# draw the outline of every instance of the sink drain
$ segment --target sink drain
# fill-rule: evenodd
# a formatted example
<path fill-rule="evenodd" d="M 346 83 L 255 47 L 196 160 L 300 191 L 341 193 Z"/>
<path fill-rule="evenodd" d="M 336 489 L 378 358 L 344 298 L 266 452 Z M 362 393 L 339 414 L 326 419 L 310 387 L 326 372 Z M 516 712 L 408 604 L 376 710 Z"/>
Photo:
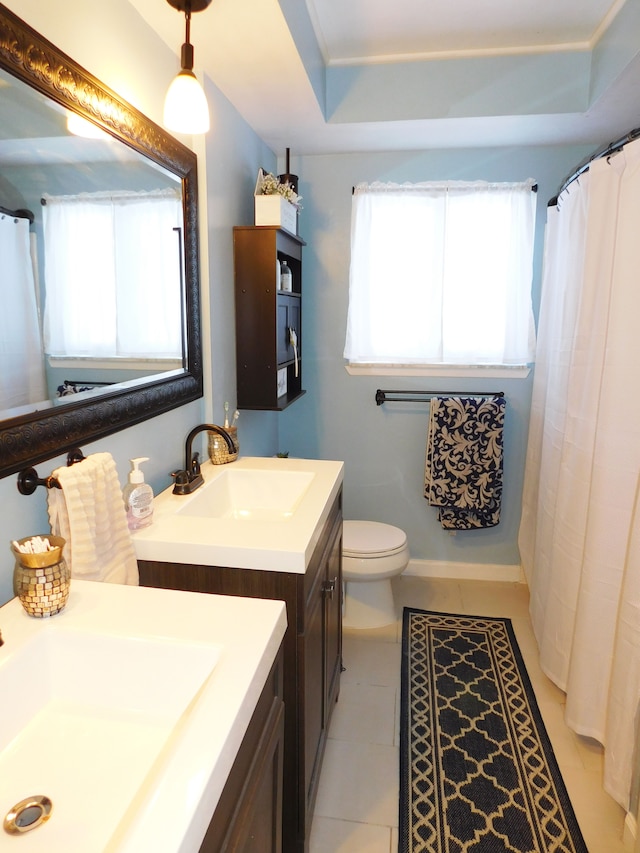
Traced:
<path fill-rule="evenodd" d="M 24 799 L 11 808 L 4 820 L 4 830 L 11 834 L 21 834 L 36 828 L 49 819 L 52 809 L 52 802 L 47 796 L 37 795 Z"/>

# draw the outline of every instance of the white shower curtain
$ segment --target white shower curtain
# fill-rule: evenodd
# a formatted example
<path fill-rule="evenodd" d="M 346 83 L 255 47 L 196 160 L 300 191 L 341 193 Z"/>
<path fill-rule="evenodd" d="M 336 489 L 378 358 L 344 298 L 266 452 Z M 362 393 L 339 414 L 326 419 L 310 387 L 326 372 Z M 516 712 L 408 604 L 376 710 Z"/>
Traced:
<path fill-rule="evenodd" d="M 523 566 L 531 592 L 531 615 L 544 672 L 567 693 L 566 722 L 575 732 L 598 739 L 605 747 L 605 788 L 623 807 L 628 808 L 634 765 L 635 718 L 640 702 L 640 511 L 637 507 L 640 466 L 640 214 L 640 142 L 634 142 L 613 157 L 599 159 L 561 194 L 557 208 L 549 208 L 542 300 L 519 543 Z"/>
<path fill-rule="evenodd" d="M 0 314 L 0 409 L 17 408 L 47 399 L 48 395 L 45 381 L 42 342 L 37 304 L 28 220 L 1 213 L 0 218 L 0 257 L 2 261 L 2 272 L 0 278 L 3 310 Z"/>

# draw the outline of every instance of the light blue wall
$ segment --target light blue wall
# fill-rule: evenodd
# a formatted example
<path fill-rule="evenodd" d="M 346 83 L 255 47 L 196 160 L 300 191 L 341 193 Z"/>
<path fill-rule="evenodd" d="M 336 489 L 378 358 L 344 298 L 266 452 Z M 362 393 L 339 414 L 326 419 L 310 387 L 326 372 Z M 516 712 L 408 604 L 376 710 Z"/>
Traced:
<path fill-rule="evenodd" d="M 482 380 L 376 377 L 354 377 L 345 372 L 343 353 L 348 297 L 351 186 L 362 181 L 419 181 L 445 179 L 512 181 L 532 177 L 539 183 L 534 300 L 538 307 L 543 232 L 547 200 L 555 194 L 562 179 L 593 149 L 581 147 L 544 147 L 511 149 L 476 149 L 378 154 L 358 154 L 302 157 L 293 164 L 304 200 L 299 231 L 308 244 L 304 251 L 303 354 L 305 396 L 281 414 L 280 447 L 294 455 L 345 460 L 344 517 L 377 520 L 399 525 L 406 530 L 414 559 L 509 565 L 519 564 L 517 536 L 532 379 Z M 505 432 L 505 482 L 502 521 L 495 529 L 459 533 L 454 536 L 442 530 L 422 495 L 428 408 L 425 404 L 375 404 L 374 393 L 378 387 L 438 390 L 505 390 L 508 404 Z M 395 283 L 389 280 L 389 299 L 395 299 Z"/>
<path fill-rule="evenodd" d="M 276 157 L 249 127 L 226 98 L 222 96 L 217 88 L 208 82 L 207 92 L 211 113 L 212 131 L 206 136 L 206 163 L 201 159 L 199 166 L 206 170 L 207 245 L 210 313 L 210 332 L 209 336 L 210 360 L 205 376 L 207 397 L 213 401 L 212 410 L 206 410 L 207 418 L 211 415 L 214 423 L 224 424 L 224 402 L 228 400 L 232 412 L 236 406 L 235 333 L 235 316 L 233 262 L 233 225 L 252 225 L 254 221 L 253 194 L 259 166 L 276 171 Z M 243 412 L 238 423 L 238 437 L 243 455 L 272 455 L 277 451 L 277 413 Z"/>

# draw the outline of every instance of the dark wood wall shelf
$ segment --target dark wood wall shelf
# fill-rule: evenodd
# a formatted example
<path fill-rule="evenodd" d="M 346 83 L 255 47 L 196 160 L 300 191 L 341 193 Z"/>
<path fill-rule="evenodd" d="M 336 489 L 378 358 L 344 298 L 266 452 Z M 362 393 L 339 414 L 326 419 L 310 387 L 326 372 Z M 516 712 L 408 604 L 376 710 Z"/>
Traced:
<path fill-rule="evenodd" d="M 237 404 L 239 409 L 270 410 L 283 410 L 305 393 L 302 387 L 302 250 L 305 241 L 276 226 L 239 226 L 234 228 L 234 251 L 237 383 Z M 280 291 L 277 276 L 277 262 L 286 261 L 292 271 L 293 288 L 291 292 Z M 289 329 L 294 329 L 297 336 L 297 360 L 290 340 Z M 286 392 L 278 376 L 286 378 Z"/>

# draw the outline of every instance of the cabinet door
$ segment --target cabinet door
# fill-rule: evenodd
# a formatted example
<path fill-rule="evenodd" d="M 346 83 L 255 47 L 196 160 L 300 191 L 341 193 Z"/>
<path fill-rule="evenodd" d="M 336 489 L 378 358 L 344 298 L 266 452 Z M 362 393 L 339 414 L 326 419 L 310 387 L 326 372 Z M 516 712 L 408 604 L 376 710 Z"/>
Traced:
<path fill-rule="evenodd" d="M 304 738 L 306 813 L 310 815 L 314 803 L 331 715 L 338 694 L 342 660 L 341 578 L 342 517 L 338 513 L 332 526 L 331 532 L 324 548 L 316 582 L 309 597 L 305 617 L 305 625 L 303 653 L 304 667 Z"/>
<path fill-rule="evenodd" d="M 301 641 L 303 645 L 301 660 L 303 664 L 303 688 L 304 692 L 302 733 L 305 742 L 300 746 L 304 751 L 304 813 L 308 813 L 312 807 L 319 774 L 324 741 L 323 734 L 325 724 L 324 699 L 326 689 L 324 675 L 324 596 L 323 590 L 325 573 L 321 570 L 313 589 L 305 616 L 305 629 Z"/>
<path fill-rule="evenodd" d="M 281 650 L 264 687 L 209 826 L 198 853 L 282 853 L 284 730 L 285 709 L 283 699 L 283 654 Z"/>
<path fill-rule="evenodd" d="M 265 732 L 260 748 L 252 794 L 242 811 L 222 850 L 237 853 L 282 853 L 282 785 L 284 722 L 284 705 L 279 708 L 273 726 Z"/>
<path fill-rule="evenodd" d="M 327 728 L 333 708 L 338 696 L 342 664 L 342 580 L 341 563 L 342 541 L 342 522 L 340 518 L 339 524 L 335 532 L 327 562 L 324 589 L 325 611 L 325 720 L 324 724 Z"/>

